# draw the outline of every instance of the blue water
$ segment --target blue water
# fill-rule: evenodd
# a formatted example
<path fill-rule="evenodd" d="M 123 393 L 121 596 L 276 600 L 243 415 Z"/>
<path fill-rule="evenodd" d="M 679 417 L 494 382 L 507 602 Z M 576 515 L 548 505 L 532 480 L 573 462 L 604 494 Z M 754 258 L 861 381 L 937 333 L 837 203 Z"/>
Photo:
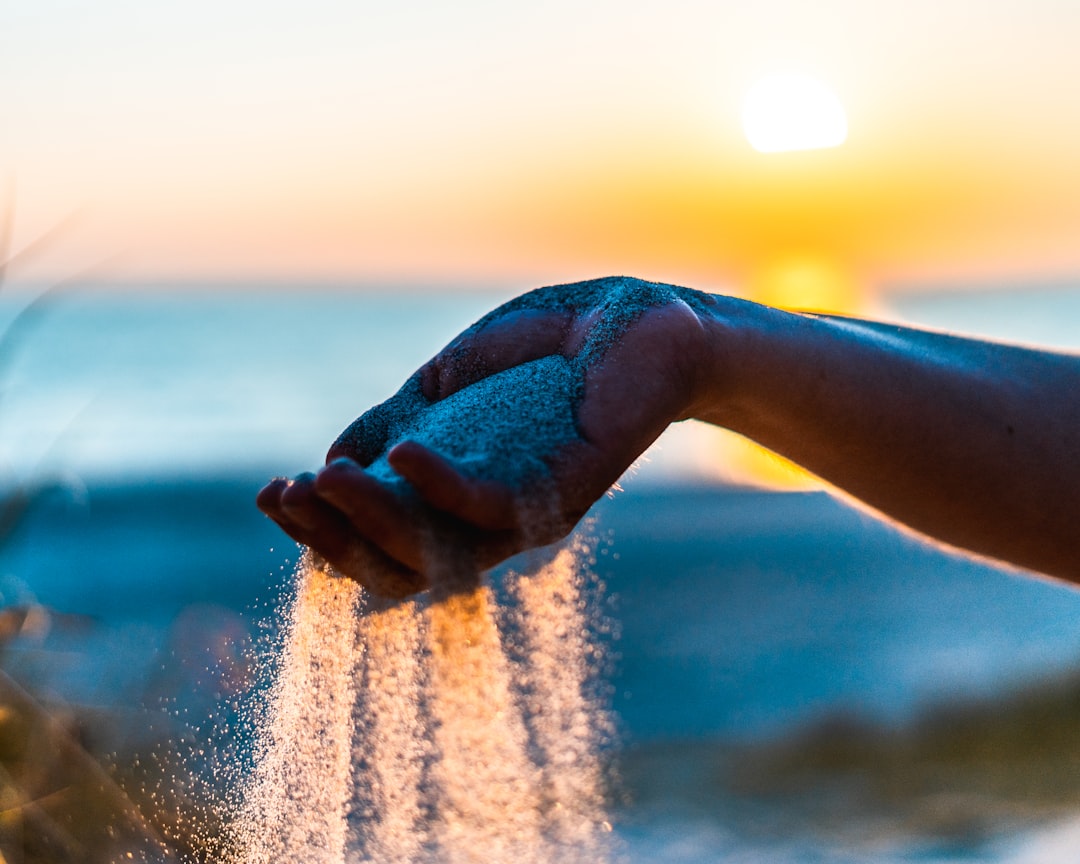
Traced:
<path fill-rule="evenodd" d="M 999 286 L 979 291 L 966 290 L 924 291 L 913 293 L 893 293 L 884 298 L 885 308 L 899 319 L 923 326 L 953 331 L 964 335 L 1015 342 L 1032 346 L 1075 351 L 1080 349 L 1080 285 L 1076 282 L 1025 286 Z"/>
<path fill-rule="evenodd" d="M 291 474 L 316 464 L 333 438 L 354 416 L 394 392 L 403 380 L 445 343 L 503 297 L 490 294 L 352 294 L 341 291 L 301 291 L 215 290 L 203 287 L 198 290 L 156 289 L 122 292 L 75 288 L 53 299 L 20 336 L 15 354 L 0 380 L 4 387 L 0 418 L 0 454 L 21 476 L 33 471 L 72 473 L 83 478 L 134 476 L 150 473 L 237 471 L 256 467 Z"/>

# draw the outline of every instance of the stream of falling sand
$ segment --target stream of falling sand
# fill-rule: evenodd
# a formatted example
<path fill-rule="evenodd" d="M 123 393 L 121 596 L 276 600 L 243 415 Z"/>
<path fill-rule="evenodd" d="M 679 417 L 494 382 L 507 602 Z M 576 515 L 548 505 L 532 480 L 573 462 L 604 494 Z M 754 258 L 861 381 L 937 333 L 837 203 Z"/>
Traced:
<path fill-rule="evenodd" d="M 279 674 L 272 691 L 267 714 L 259 728 L 256 749 L 257 768 L 246 796 L 244 813 L 238 822 L 239 843 L 248 864 L 267 864 L 292 861 L 308 864 L 335 864 L 344 860 L 347 832 L 342 792 L 351 784 L 351 742 L 348 736 L 355 697 L 354 676 L 354 617 L 360 590 L 356 583 L 337 578 L 315 565 L 305 554 L 298 569 L 297 592 L 287 627 Z"/>
<path fill-rule="evenodd" d="M 350 805 L 350 850 L 362 860 L 401 864 L 422 860 L 429 842 L 424 782 L 426 765 L 431 762 L 432 746 L 426 735 L 426 697 L 428 682 L 422 655 L 422 612 L 414 600 L 395 605 L 372 604 L 357 621 L 358 643 L 361 647 L 356 674 L 362 689 L 355 705 L 353 728 L 354 780 Z"/>
<path fill-rule="evenodd" d="M 606 715 L 588 693 L 597 651 L 582 588 L 582 560 L 590 554 L 586 544 L 576 539 L 535 573 L 510 577 L 511 607 L 500 610 L 492 589 L 482 586 L 389 605 L 362 595 L 356 584 L 318 568 L 306 555 L 298 568 L 298 593 L 290 612 L 280 669 L 260 728 L 255 767 L 238 821 L 239 861 L 249 864 L 286 860 L 305 864 L 521 862 L 602 862 L 608 856 L 603 771 L 598 749 L 608 730 Z"/>

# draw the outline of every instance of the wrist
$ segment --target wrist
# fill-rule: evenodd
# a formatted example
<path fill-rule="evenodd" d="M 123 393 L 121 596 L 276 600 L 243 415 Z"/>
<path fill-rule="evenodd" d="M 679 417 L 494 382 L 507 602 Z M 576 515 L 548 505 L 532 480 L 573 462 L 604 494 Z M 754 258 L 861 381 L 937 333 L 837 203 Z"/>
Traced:
<path fill-rule="evenodd" d="M 752 322 L 766 307 L 726 295 L 698 295 L 699 302 L 694 305 L 700 331 L 700 347 L 691 364 L 691 402 L 683 419 L 695 419 L 726 427 L 735 402 L 739 384 L 737 371 L 743 366 L 748 355 Z"/>
<path fill-rule="evenodd" d="M 725 295 L 705 295 L 708 299 L 696 309 L 702 332 L 702 349 L 693 373 L 693 398 L 686 417 L 740 431 L 747 421 L 764 407 L 762 403 L 768 399 L 771 362 L 793 335 L 809 323 L 804 315 Z"/>

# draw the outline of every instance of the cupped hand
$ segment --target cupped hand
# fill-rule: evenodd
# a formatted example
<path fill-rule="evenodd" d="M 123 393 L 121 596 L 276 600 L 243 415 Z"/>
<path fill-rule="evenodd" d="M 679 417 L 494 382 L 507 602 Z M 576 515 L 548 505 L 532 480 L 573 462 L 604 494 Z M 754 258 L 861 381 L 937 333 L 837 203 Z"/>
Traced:
<path fill-rule="evenodd" d="M 565 536 L 596 501 L 672 421 L 692 416 L 703 394 L 700 373 L 709 352 L 702 317 L 713 302 L 707 294 L 628 279 L 609 279 L 537 290 L 505 304 L 459 336 L 413 376 L 396 396 L 357 419 L 330 448 L 326 466 L 317 473 L 272 481 L 259 494 L 258 505 L 292 537 L 321 555 L 340 573 L 360 581 L 374 594 L 399 598 L 430 587 L 433 558 L 451 550 L 459 561 L 463 554 L 479 572 L 524 549 L 545 545 Z M 572 423 L 572 433 L 536 454 L 543 469 L 525 477 L 510 477 L 495 461 L 471 460 L 467 466 L 402 432 L 401 416 L 418 419 L 454 395 L 477 390 L 498 374 L 555 355 L 566 359 L 573 386 L 557 392 Z M 512 418 L 522 429 L 541 419 L 524 415 Z M 482 434 L 473 449 L 483 454 Z M 512 399 L 503 411 L 518 411 Z"/>

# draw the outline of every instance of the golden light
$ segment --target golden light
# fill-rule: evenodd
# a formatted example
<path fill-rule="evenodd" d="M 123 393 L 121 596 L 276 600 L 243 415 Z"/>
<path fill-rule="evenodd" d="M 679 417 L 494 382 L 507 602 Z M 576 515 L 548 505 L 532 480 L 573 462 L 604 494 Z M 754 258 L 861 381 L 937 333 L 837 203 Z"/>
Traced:
<path fill-rule="evenodd" d="M 852 272 L 826 257 L 809 254 L 781 255 L 757 268 L 748 281 L 749 298 L 768 305 L 799 311 L 850 314 L 860 312 L 864 301 L 862 288 Z"/>
<path fill-rule="evenodd" d="M 798 73 L 780 73 L 761 79 L 750 88 L 744 99 L 742 116 L 743 128 L 748 140 L 755 150 L 764 153 L 837 147 L 846 140 L 848 129 L 846 113 L 838 97 L 820 81 Z"/>
<path fill-rule="evenodd" d="M 799 254 L 792 253 L 778 255 L 755 270 L 750 276 L 747 286 L 750 299 L 778 307 L 812 312 L 858 314 L 864 310 L 867 301 L 855 273 L 827 257 L 809 253 Z M 747 439 L 731 434 L 719 440 L 714 457 L 737 481 L 771 489 L 792 490 L 822 489 L 822 481 L 795 464 Z"/>

